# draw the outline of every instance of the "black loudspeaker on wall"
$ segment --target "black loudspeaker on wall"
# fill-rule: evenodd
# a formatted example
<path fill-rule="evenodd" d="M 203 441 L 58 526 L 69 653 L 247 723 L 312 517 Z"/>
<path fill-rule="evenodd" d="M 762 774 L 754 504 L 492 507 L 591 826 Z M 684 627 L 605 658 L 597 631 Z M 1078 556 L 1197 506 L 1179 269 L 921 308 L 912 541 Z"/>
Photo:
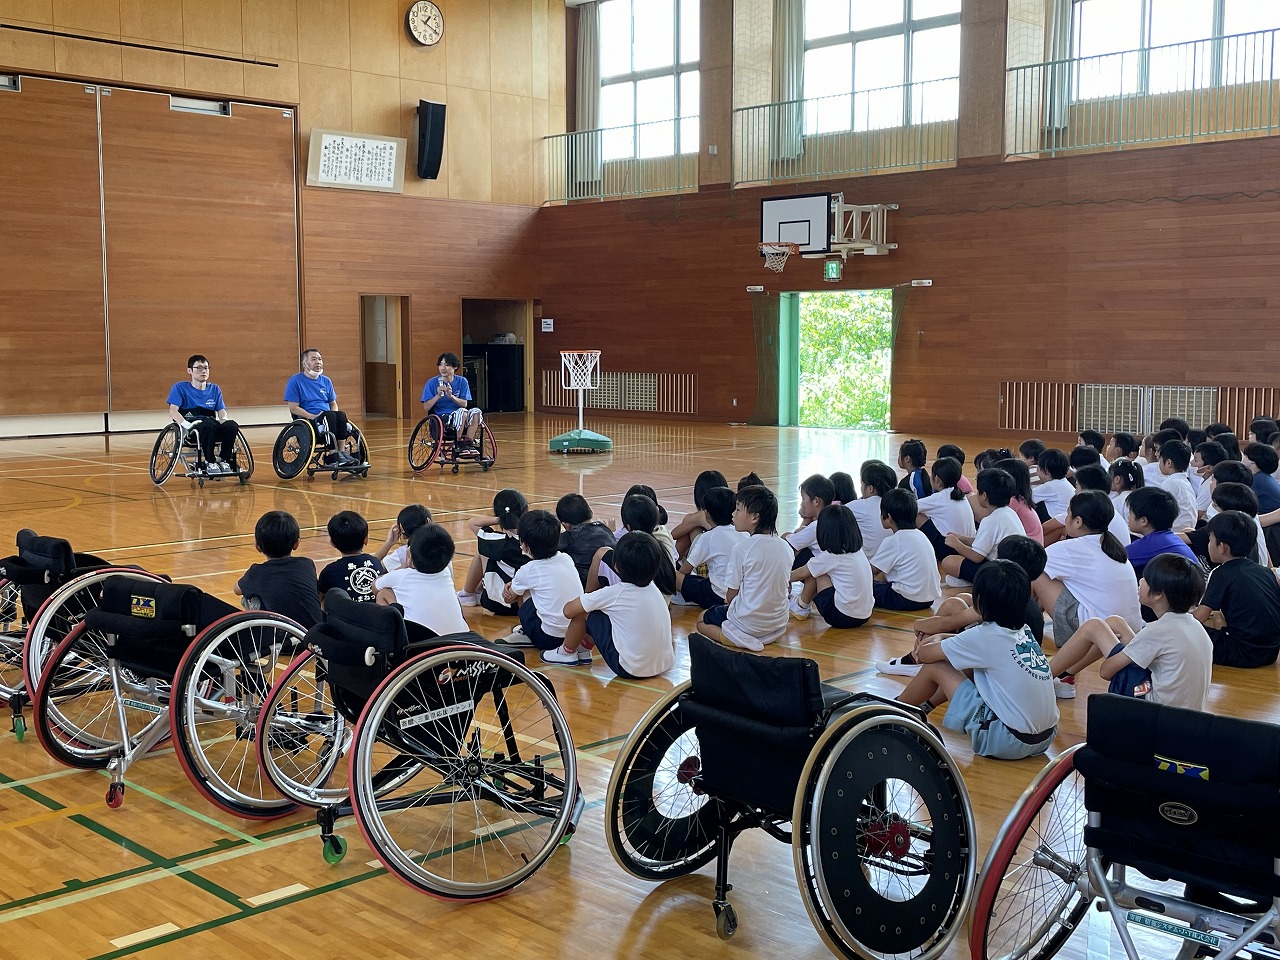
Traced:
<path fill-rule="evenodd" d="M 417 111 L 417 177 L 424 179 L 437 179 L 440 170 L 444 141 L 446 105 L 420 99 Z"/>

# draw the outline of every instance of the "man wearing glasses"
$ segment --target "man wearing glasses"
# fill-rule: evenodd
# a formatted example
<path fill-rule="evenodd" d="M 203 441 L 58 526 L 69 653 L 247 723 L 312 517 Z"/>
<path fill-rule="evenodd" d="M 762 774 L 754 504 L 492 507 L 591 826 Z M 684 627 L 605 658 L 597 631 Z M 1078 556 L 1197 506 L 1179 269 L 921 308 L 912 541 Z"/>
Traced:
<path fill-rule="evenodd" d="M 187 367 L 190 381 L 174 383 L 168 397 L 169 411 L 174 422 L 195 427 L 198 436 L 203 460 L 209 473 L 223 472 L 232 474 L 238 472 L 235 451 L 235 442 L 238 432 L 237 422 L 228 419 L 222 392 L 218 386 L 210 382 L 210 363 L 205 356 L 197 354 L 188 358 Z M 214 457 L 215 443 L 220 445 L 218 458 Z"/>

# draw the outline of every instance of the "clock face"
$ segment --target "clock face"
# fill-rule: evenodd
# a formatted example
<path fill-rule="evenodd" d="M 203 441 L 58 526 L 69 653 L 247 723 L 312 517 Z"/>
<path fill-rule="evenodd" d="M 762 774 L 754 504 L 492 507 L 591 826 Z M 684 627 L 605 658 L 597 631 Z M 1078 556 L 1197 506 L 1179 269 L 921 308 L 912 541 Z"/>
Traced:
<path fill-rule="evenodd" d="M 417 42 L 424 45 L 433 45 L 439 42 L 443 34 L 444 27 L 443 16 L 438 6 L 429 0 L 420 0 L 410 7 L 406 16 L 406 29 L 410 37 Z"/>

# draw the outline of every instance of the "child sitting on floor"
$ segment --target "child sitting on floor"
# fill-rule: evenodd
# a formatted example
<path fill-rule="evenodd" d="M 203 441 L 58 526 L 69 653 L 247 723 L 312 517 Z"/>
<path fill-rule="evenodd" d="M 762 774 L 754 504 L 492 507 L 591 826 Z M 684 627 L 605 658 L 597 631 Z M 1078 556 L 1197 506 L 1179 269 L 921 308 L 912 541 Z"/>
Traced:
<path fill-rule="evenodd" d="M 685 516 L 676 527 L 670 531 L 676 547 L 678 557 L 683 558 L 688 552 L 694 540 L 715 525 L 707 514 L 705 500 L 706 494 L 709 490 L 719 487 L 727 487 L 727 480 L 719 470 L 708 470 L 701 472 L 695 480 L 693 490 L 694 510 Z"/>
<path fill-rule="evenodd" d="M 931 484 L 934 492 L 918 501 L 918 527 L 931 543 L 937 561 L 956 552 L 945 543 L 946 536 L 952 533 L 972 539 L 976 534 L 976 524 L 972 508 L 960 483 L 963 478 L 960 462 L 950 457 L 940 457 L 931 467 Z"/>
<path fill-rule="evenodd" d="M 251 565 L 234 587 L 234 593 L 260 608 L 288 617 L 310 630 L 322 617 L 317 588 L 317 576 L 314 562 L 310 558 L 293 556 L 300 542 L 300 529 L 295 517 L 284 511 L 269 511 L 259 518 L 255 527 L 255 548 L 268 559 L 264 562 Z"/>
<path fill-rule="evenodd" d="M 907 473 L 898 484 L 899 488 L 908 489 L 918 497 L 927 496 L 930 491 L 930 482 L 925 466 L 927 459 L 927 449 L 922 440 L 911 439 L 901 443 L 898 459 L 898 467 Z"/>
<path fill-rule="evenodd" d="M 373 602 L 376 598 L 375 580 L 386 571 L 377 557 L 364 552 L 368 539 L 368 522 L 356 511 L 341 511 L 329 519 L 327 529 L 331 544 L 342 554 L 341 558 L 326 565 L 319 575 L 318 585 L 321 602 L 329 589 L 342 588 L 355 602 Z"/>
<path fill-rule="evenodd" d="M 532 646 L 542 650 L 553 650 L 562 645 L 570 623 L 563 612 L 566 605 L 582 595 L 582 586 L 571 558 L 558 551 L 560 525 L 554 514 L 544 510 L 531 510 L 521 517 L 516 529 L 521 549 L 531 559 L 518 569 L 503 591 L 503 600 L 518 607 L 520 624 L 511 634 L 496 642 L 510 646 Z M 579 659 L 589 663 L 590 651 L 579 652 Z"/>
<path fill-rule="evenodd" d="M 1275 664 L 1280 646 L 1280 586 L 1272 569 L 1246 558 L 1257 539 L 1253 520 L 1239 511 L 1223 511 L 1209 521 L 1209 555 L 1219 567 L 1211 572 L 1204 596 L 1193 614 L 1206 628 L 1213 646 L 1213 663 L 1227 666 L 1250 668 Z"/>
<path fill-rule="evenodd" d="M 976 480 L 976 494 L 977 506 L 986 513 L 972 539 L 953 533 L 948 535 L 944 541 L 955 553 L 944 558 L 939 565 L 948 577 L 949 585 L 958 586 L 971 583 L 981 565 L 994 555 L 999 544 L 1005 537 L 1025 534 L 1022 522 L 1009 504 L 1016 490 L 1014 478 L 1005 469 L 987 468 L 978 472 Z"/>
<path fill-rule="evenodd" d="M 875 581 L 873 585 L 875 605 L 888 610 L 911 611 L 927 609 L 941 597 L 941 592 L 937 562 L 932 545 L 924 534 L 916 528 L 917 512 L 917 498 L 908 491 L 899 489 L 888 493 L 881 500 L 882 524 L 891 534 L 880 544 L 873 566 Z"/>
<path fill-rule="evenodd" d="M 800 596 L 790 601 L 790 613 L 798 619 L 808 619 L 814 606 L 829 626 L 839 628 L 854 628 L 865 624 L 872 613 L 874 602 L 872 568 L 862 549 L 862 538 L 856 519 L 843 506 L 834 504 L 824 508 L 817 518 L 817 542 L 821 549 L 804 564 L 792 570 L 791 579 L 803 584 Z M 891 491 L 890 495 L 910 496 L 906 491 Z"/>
<path fill-rule="evenodd" d="M 556 506 L 556 515 L 563 527 L 559 542 L 558 549 L 571 557 L 578 572 L 581 582 L 585 586 L 592 559 L 599 548 L 610 546 L 616 541 L 612 530 L 601 521 L 594 520 L 590 505 L 582 494 L 570 493 L 560 498 Z"/>
<path fill-rule="evenodd" d="M 749 537 L 747 533 L 736 530 L 733 524 L 735 495 L 728 487 L 724 486 L 707 491 L 703 497 L 703 511 L 713 525 L 694 541 L 676 573 L 676 595 L 672 600 L 679 605 L 695 605 L 705 609 L 724 604 L 730 564 L 734 548 Z M 705 563 L 707 571 L 705 578 L 694 572 Z"/>
<path fill-rule="evenodd" d="M 375 556 L 387 571 L 410 565 L 408 541 L 415 531 L 431 522 L 431 512 L 422 504 L 411 504 L 401 509 L 384 542 L 376 551 Z"/>
<path fill-rule="evenodd" d="M 817 540 L 816 520 L 820 512 L 835 499 L 834 485 L 828 478 L 820 474 L 813 474 L 800 483 L 798 511 L 801 522 L 795 531 L 784 535 L 783 539 L 787 541 L 794 551 L 793 569 L 804 566 L 816 552 Z"/>
<path fill-rule="evenodd" d="M 429 524 L 415 531 L 409 542 L 411 565 L 388 572 L 376 580 L 377 601 L 382 604 L 398 603 L 403 609 L 405 619 L 424 626 L 437 636 L 466 632 L 468 628 L 453 586 L 451 563 L 455 550 L 454 542 L 447 530 L 436 524 Z"/>
<path fill-rule="evenodd" d="M 518 521 L 528 509 L 527 499 L 517 490 L 507 487 L 493 496 L 493 515 L 470 519 L 466 526 L 477 537 L 477 551 L 465 577 L 463 588 L 456 592 L 462 608 L 480 606 L 492 613 L 505 616 L 515 616 L 519 613 L 516 607 L 503 600 L 504 589 L 519 568 L 529 561 L 520 548 L 517 532 Z"/>

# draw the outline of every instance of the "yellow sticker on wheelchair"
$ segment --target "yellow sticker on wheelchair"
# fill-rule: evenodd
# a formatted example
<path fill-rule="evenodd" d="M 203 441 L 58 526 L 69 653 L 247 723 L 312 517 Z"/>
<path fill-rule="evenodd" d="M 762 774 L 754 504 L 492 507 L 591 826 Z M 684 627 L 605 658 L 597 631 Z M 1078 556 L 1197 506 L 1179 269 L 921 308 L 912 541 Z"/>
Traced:
<path fill-rule="evenodd" d="M 155 605 L 156 601 L 154 597 L 135 595 L 131 595 L 131 616 L 141 618 L 154 619 L 156 615 Z"/>
<path fill-rule="evenodd" d="M 1210 768 L 1206 765 L 1188 763 L 1154 754 L 1155 764 L 1159 771 L 1170 772 L 1207 781 L 1210 780 Z"/>

